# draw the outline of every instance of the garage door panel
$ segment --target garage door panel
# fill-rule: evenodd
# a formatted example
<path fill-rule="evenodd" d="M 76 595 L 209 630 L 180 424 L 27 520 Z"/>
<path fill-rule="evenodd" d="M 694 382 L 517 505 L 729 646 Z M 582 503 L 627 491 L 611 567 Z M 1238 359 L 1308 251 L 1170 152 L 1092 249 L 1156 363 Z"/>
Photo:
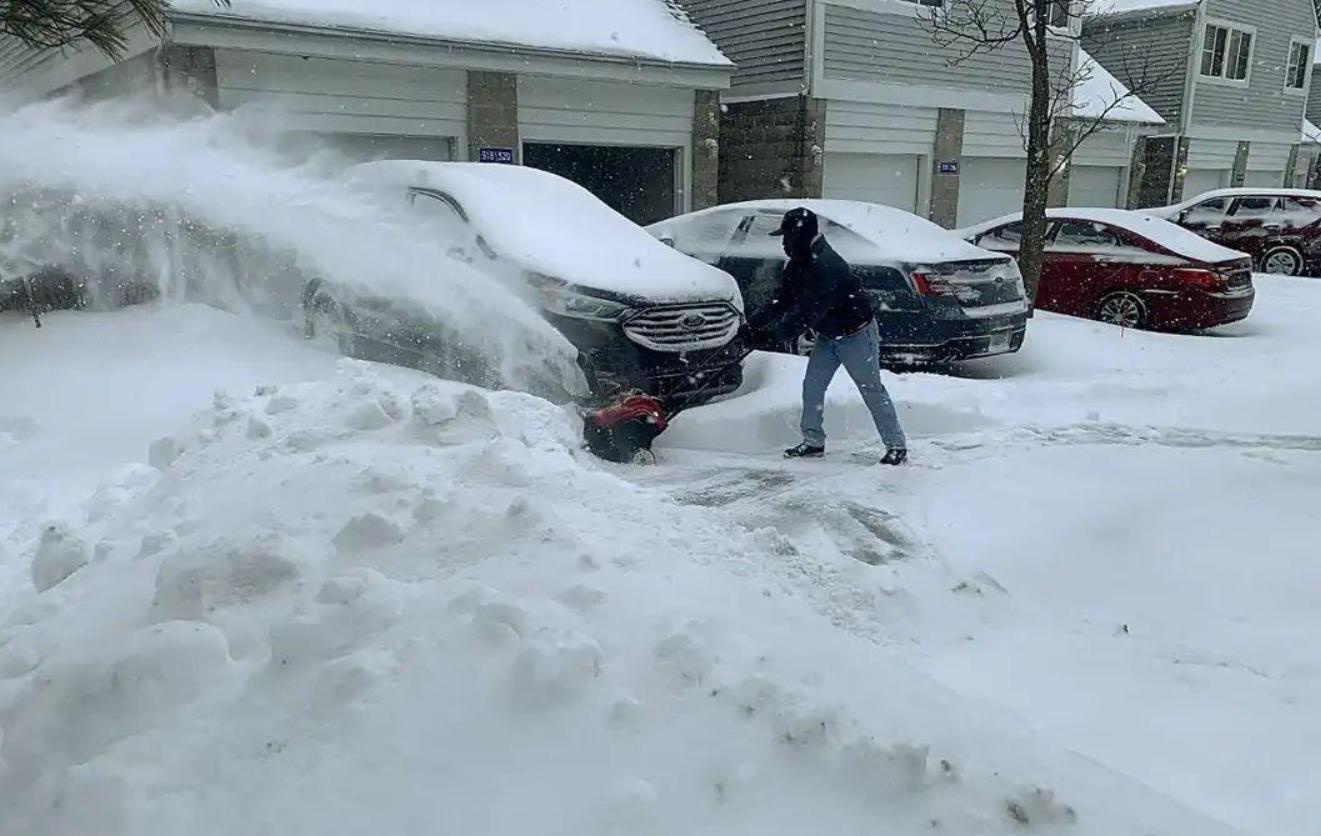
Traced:
<path fill-rule="evenodd" d="M 828 153 L 825 157 L 823 193 L 826 198 L 856 200 L 891 206 L 912 212 L 917 210 L 920 158 L 916 156 L 839 153 Z"/>
<path fill-rule="evenodd" d="M 1122 169 L 1112 166 L 1073 165 L 1069 174 L 1069 206 L 1113 208 L 1120 206 L 1120 189 L 1122 181 Z"/>
<path fill-rule="evenodd" d="M 1230 174 L 1229 170 L 1215 169 L 1190 169 L 1185 176 L 1183 192 L 1184 199 L 1190 199 L 1206 192 L 1224 188 L 1228 185 Z"/>
<path fill-rule="evenodd" d="M 965 226 L 1022 210 L 1025 187 L 1026 163 L 1021 159 L 964 157 L 961 162 L 958 220 L 959 226 Z"/>
<path fill-rule="evenodd" d="M 1249 187 L 1272 188 L 1277 188 L 1281 187 L 1284 180 L 1284 176 L 1283 171 L 1276 171 L 1250 170 L 1246 172 L 1244 184 Z"/>

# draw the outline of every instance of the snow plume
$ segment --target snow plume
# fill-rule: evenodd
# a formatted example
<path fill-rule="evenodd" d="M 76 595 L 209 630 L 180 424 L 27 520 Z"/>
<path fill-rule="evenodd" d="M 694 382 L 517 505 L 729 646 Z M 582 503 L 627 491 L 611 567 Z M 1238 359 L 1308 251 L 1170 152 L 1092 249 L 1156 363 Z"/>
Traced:
<path fill-rule="evenodd" d="M 558 399 L 582 390 L 575 350 L 508 287 L 479 273 L 455 257 L 436 233 L 380 197 L 355 191 L 333 174 L 324 157 L 294 166 L 277 151 L 279 137 L 266 126 L 270 113 L 211 114 L 183 101 L 160 104 L 123 100 L 87 106 L 64 100 L 0 111 L 0 206 L 10 207 L 0 220 L 0 277 L 22 276 L 46 270 L 93 279 L 92 304 L 118 304 L 159 296 L 168 303 L 197 298 L 223 307 L 288 318 L 297 312 L 303 286 L 314 276 L 355 294 L 404 301 L 397 309 L 436 334 L 457 354 L 453 376 L 490 387 L 520 389 Z"/>

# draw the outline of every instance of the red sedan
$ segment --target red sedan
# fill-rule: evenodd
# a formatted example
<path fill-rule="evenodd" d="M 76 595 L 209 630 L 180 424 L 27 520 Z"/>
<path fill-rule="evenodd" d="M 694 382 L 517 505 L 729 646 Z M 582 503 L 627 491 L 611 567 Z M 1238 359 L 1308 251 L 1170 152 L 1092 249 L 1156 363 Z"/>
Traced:
<path fill-rule="evenodd" d="M 1251 257 L 1208 241 L 1168 221 L 1143 214 L 1114 209 L 1070 208 L 1049 210 L 1045 261 L 1036 304 L 1041 309 L 1113 323 L 1125 327 L 1172 331 L 1198 330 L 1244 319 L 1250 312 L 1255 298 Z M 1017 254 L 1021 233 L 1021 215 L 1004 217 L 961 232 L 968 240 L 982 248 Z"/>

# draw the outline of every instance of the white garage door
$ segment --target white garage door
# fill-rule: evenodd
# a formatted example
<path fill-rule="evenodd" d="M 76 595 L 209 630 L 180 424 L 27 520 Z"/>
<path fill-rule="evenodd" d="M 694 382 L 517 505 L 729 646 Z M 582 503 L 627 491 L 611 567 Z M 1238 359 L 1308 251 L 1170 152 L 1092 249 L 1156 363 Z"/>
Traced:
<path fill-rule="evenodd" d="M 1012 159 L 964 157 L 961 161 L 958 220 L 959 226 L 965 226 L 1021 210 L 1024 196 L 1025 160 Z"/>
<path fill-rule="evenodd" d="M 1190 169 L 1185 176 L 1183 195 L 1184 200 L 1190 199 L 1205 192 L 1223 188 L 1228 185 L 1230 174 L 1229 170 L 1205 169 Z"/>
<path fill-rule="evenodd" d="M 917 210 L 919 174 L 919 157 L 908 155 L 888 155 L 849 153 L 826 153 L 824 163 L 823 195 L 827 198 L 855 200 L 887 205 L 913 212 Z"/>
<path fill-rule="evenodd" d="M 1068 202 L 1069 206 L 1114 208 L 1121 205 L 1119 193 L 1122 181 L 1122 169 L 1112 166 L 1073 165 L 1069 173 L 1069 189 Z"/>
<path fill-rule="evenodd" d="M 345 156 L 355 160 L 368 161 L 390 159 L 449 161 L 452 157 L 451 139 L 446 137 L 424 137 L 386 136 L 361 134 L 322 135 L 322 140 L 326 145 Z"/>
<path fill-rule="evenodd" d="M 1268 188 L 1280 188 L 1284 180 L 1284 175 L 1282 171 L 1257 170 L 1250 170 L 1246 172 L 1244 185 L 1249 187 Z"/>

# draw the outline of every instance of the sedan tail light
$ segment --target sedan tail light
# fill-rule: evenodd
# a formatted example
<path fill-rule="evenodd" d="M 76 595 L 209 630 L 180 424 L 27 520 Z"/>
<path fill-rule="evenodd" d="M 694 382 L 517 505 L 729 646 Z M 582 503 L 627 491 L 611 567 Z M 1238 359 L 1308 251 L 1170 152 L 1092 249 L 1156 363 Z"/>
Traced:
<path fill-rule="evenodd" d="M 1210 270 L 1187 268 L 1174 270 L 1177 279 L 1182 284 L 1206 290 L 1222 290 L 1225 284 L 1225 279 L 1219 274 Z"/>

